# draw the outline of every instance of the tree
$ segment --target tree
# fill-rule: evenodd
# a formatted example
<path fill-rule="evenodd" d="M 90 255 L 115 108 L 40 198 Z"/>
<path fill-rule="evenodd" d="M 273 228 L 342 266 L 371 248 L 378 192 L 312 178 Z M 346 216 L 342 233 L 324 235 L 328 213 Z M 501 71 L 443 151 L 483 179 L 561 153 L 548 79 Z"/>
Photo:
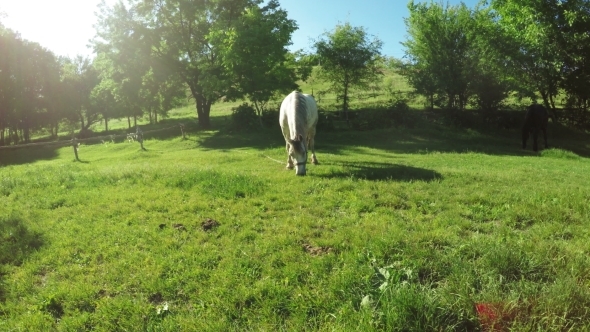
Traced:
<path fill-rule="evenodd" d="M 470 55 L 476 65 L 470 77 L 469 92 L 472 96 L 472 104 L 483 111 L 492 111 L 500 109 L 511 92 L 518 91 L 522 93 L 523 89 L 507 68 L 507 50 L 514 50 L 516 45 L 504 32 L 497 22 L 495 14 L 488 8 L 477 8 L 471 13 L 472 21 L 468 33 L 472 44 Z"/>
<path fill-rule="evenodd" d="M 541 17 L 548 14 L 542 14 L 541 8 L 545 5 L 540 5 L 538 1 L 491 1 L 491 7 L 496 15 L 495 19 L 507 43 L 497 49 L 504 53 L 505 63 L 505 69 L 513 80 L 518 83 L 517 90 L 534 100 L 536 91 L 540 94 L 547 108 L 555 108 L 554 100 L 558 93 L 558 89 L 561 79 L 561 64 L 558 55 L 557 45 L 549 32 L 549 23 L 544 21 Z"/>
<path fill-rule="evenodd" d="M 150 61 L 150 58 L 142 56 L 137 49 L 129 48 L 119 48 L 119 52 L 100 52 L 94 62 L 101 80 L 100 87 L 102 93 L 94 95 L 101 100 L 107 102 L 106 106 L 114 102 L 113 107 L 107 107 L 114 112 L 102 114 L 104 119 L 116 117 L 127 117 L 129 128 L 131 127 L 130 117 L 134 117 L 134 125 L 136 125 L 136 118 L 143 114 L 142 110 L 148 114 L 151 123 L 157 123 L 158 115 L 166 115 L 168 110 L 179 105 L 182 100 L 186 98 L 184 86 L 180 80 L 172 72 L 168 71 L 167 67 L 157 66 L 157 62 Z M 112 96 L 112 100 L 108 97 L 108 93 Z M 142 61 L 136 61 L 139 57 Z M 103 112 L 108 108 L 104 107 Z"/>
<path fill-rule="evenodd" d="M 168 111 L 173 108 L 182 105 L 186 98 L 183 83 L 173 75 L 164 71 L 160 71 L 151 67 L 150 70 L 143 75 L 141 88 L 139 92 L 139 96 L 141 101 L 139 105 L 148 112 L 150 123 L 158 123 L 158 115 L 162 116 L 166 116 Z"/>
<path fill-rule="evenodd" d="M 351 89 L 367 87 L 370 82 L 376 80 L 380 73 L 376 65 L 377 60 L 379 59 L 382 42 L 375 37 L 371 38 L 363 27 L 354 27 L 347 23 L 337 25 L 333 31 L 324 34 L 324 38 L 319 40 L 314 43 L 314 47 L 321 63 L 321 73 L 331 84 L 331 90 L 336 93 L 337 99 L 342 101 L 342 108 L 348 120 L 348 112 Z"/>
<path fill-rule="evenodd" d="M 105 125 L 105 132 L 108 133 L 108 123 L 109 119 L 120 117 L 122 112 L 120 105 L 115 98 L 113 91 L 115 91 L 115 82 L 108 79 L 102 79 L 99 84 L 92 89 L 90 96 L 90 107 L 93 113 L 100 114 Z"/>
<path fill-rule="evenodd" d="M 21 39 L 19 35 L 0 26 L 0 143 L 5 144 L 5 132 L 8 128 L 8 141 L 15 143 L 21 141 L 30 142 L 32 131 L 39 129 L 48 123 L 50 116 L 48 110 L 52 96 L 55 92 L 55 86 L 59 81 L 59 69 L 55 55 L 37 43 Z"/>
<path fill-rule="evenodd" d="M 443 94 L 446 98 L 446 107 L 463 109 L 469 99 L 471 76 L 477 70 L 478 60 L 474 55 L 476 51 L 474 37 L 474 20 L 471 11 L 463 4 L 456 6 L 447 5 L 446 7 L 436 3 L 415 3 L 411 1 L 408 5 L 410 16 L 405 20 L 409 39 L 402 43 L 406 48 L 406 55 L 409 60 L 411 67 L 404 72 L 410 82 L 418 92 L 427 96 L 433 105 L 435 94 Z"/>
<path fill-rule="evenodd" d="M 232 29 L 224 32 L 219 44 L 223 46 L 221 52 L 224 65 L 230 74 L 231 79 L 234 83 L 234 89 L 230 92 L 229 99 L 245 96 L 253 103 L 260 120 L 267 103 L 275 92 L 287 93 L 297 88 L 295 69 L 287 65 L 289 53 L 285 47 L 290 44 L 291 35 L 297 27 L 294 21 L 288 19 L 286 11 L 280 9 L 278 1 L 272 0 L 262 8 L 255 6 L 248 8 Z"/>
<path fill-rule="evenodd" d="M 131 0 L 127 9 L 121 2 L 109 9 L 103 2 L 99 20 L 97 36 L 94 43 L 97 50 L 118 54 L 124 45 L 138 49 L 146 56 L 161 66 L 166 66 L 187 85 L 195 101 L 198 120 L 200 125 L 205 128 L 210 127 L 210 115 L 211 105 L 223 96 L 231 96 L 237 90 L 259 100 L 264 100 L 266 93 L 257 93 L 266 89 L 246 90 L 244 82 L 233 82 L 235 77 L 240 74 L 232 71 L 237 68 L 231 64 L 243 62 L 240 55 L 232 55 L 232 51 L 239 51 L 246 55 L 246 60 L 256 60 L 258 65 L 267 62 L 273 70 L 270 78 L 276 78 L 277 60 L 281 60 L 278 46 L 282 43 L 285 47 L 289 39 L 285 38 L 285 34 L 290 34 L 292 22 L 288 20 L 282 11 L 278 10 L 278 2 L 270 1 L 266 7 L 258 8 L 263 0 L 228 0 L 206 1 L 182 0 L 159 0 L 149 1 Z M 242 43 L 244 49 L 237 49 L 231 46 L 242 38 L 251 38 L 252 34 L 247 31 L 250 25 L 258 27 L 257 31 L 262 31 L 267 42 L 254 44 Z M 238 60 L 228 63 L 223 62 L 229 58 Z M 287 32 L 281 31 L 284 27 L 288 28 Z M 274 42 L 275 37 L 282 42 Z M 250 55 L 257 54 L 257 59 Z"/>
<path fill-rule="evenodd" d="M 538 91 L 547 107 L 555 108 L 555 98 L 559 92 L 560 87 L 564 89 L 569 100 L 573 100 L 581 109 L 587 109 L 590 102 L 590 67 L 587 60 L 590 53 L 590 2 L 586 0 L 553 1 L 493 0 L 490 5 L 498 15 L 498 22 L 518 46 L 510 55 L 512 71 L 523 78 L 533 90 Z"/>
<path fill-rule="evenodd" d="M 93 63 L 89 58 L 85 58 L 79 55 L 75 59 L 66 59 L 63 66 L 62 81 L 66 86 L 66 89 L 69 93 L 68 100 L 71 106 L 71 113 L 67 114 L 67 119 L 71 122 L 79 122 L 81 132 L 87 131 L 91 125 L 100 121 L 100 115 L 97 108 L 91 105 L 91 93 L 100 82 L 99 74 Z"/>
<path fill-rule="evenodd" d="M 6 135 L 6 129 L 10 128 L 13 121 L 13 112 L 15 100 L 15 85 L 13 84 L 14 76 L 14 63 L 15 65 L 14 51 L 19 45 L 18 35 L 11 31 L 0 26 L 0 145 L 3 145 L 10 140 L 10 132 Z M 7 51 L 12 50 L 12 52 Z"/>

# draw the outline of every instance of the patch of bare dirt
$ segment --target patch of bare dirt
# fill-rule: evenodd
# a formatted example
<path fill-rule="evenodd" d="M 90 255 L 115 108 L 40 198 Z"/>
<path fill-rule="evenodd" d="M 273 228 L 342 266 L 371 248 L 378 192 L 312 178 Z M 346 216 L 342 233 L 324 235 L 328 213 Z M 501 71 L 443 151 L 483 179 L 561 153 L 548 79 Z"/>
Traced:
<path fill-rule="evenodd" d="M 163 297 L 161 293 L 160 292 L 156 292 L 158 293 L 151 294 L 148 298 L 149 301 L 153 304 L 161 303 L 163 301 Z"/>
<path fill-rule="evenodd" d="M 220 225 L 217 221 L 210 218 L 207 218 L 206 220 L 201 223 L 201 226 L 204 231 L 208 231 L 219 226 Z"/>
<path fill-rule="evenodd" d="M 183 224 L 177 223 L 175 224 L 173 224 L 173 228 L 177 229 L 178 230 L 186 230 L 185 226 Z"/>
<path fill-rule="evenodd" d="M 329 247 L 315 246 L 305 243 L 307 244 L 303 244 L 303 249 L 309 254 L 313 256 L 315 256 L 327 254 L 333 252 L 333 248 Z"/>

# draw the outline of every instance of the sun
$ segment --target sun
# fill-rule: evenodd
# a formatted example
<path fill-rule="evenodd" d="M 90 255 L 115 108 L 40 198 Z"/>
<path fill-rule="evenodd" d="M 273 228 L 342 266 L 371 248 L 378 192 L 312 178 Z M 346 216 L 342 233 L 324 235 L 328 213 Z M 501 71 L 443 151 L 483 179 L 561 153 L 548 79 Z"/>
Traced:
<path fill-rule="evenodd" d="M 54 0 L 50 1 L 44 0 L 0 0 L 0 11 L 4 15 L 0 17 L 0 22 L 7 28 L 19 33 L 23 39 L 36 42 L 60 56 L 74 57 L 79 54 L 85 56 L 92 56 L 92 49 L 87 47 L 95 34 L 94 25 L 96 21 L 95 13 L 100 0 Z M 107 4 L 114 3 L 116 0 L 108 0 Z"/>

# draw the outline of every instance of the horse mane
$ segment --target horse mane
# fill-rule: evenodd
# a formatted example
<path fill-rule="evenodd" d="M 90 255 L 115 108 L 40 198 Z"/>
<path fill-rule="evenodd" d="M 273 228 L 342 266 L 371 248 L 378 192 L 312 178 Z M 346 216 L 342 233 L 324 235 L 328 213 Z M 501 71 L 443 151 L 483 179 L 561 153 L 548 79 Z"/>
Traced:
<path fill-rule="evenodd" d="M 307 126 L 307 118 L 308 110 L 305 96 L 301 93 L 297 91 L 293 91 L 295 92 L 294 100 L 294 104 L 296 121 L 295 136 L 294 140 L 298 140 L 300 135 L 305 138 L 305 133 Z"/>

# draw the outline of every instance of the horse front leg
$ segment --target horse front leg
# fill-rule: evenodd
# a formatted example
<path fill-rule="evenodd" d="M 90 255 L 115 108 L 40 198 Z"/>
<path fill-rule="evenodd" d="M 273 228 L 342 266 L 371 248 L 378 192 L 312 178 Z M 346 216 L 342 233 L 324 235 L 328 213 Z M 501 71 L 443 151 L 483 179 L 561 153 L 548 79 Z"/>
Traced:
<path fill-rule="evenodd" d="M 292 169 L 294 168 L 294 164 L 291 156 L 289 152 L 289 143 L 286 143 L 286 150 L 288 157 L 286 168 L 288 169 Z"/>
<path fill-rule="evenodd" d="M 526 149 L 526 144 L 529 137 L 529 135 L 528 128 L 524 127 L 523 126 L 522 133 L 522 149 Z"/>
<path fill-rule="evenodd" d="M 543 134 L 545 145 L 546 150 L 548 148 L 547 137 L 547 131 L 545 127 L 542 131 L 543 131 Z"/>
<path fill-rule="evenodd" d="M 311 161 L 312 163 L 317 165 L 318 163 L 318 161 L 315 154 L 315 146 L 314 148 L 315 142 L 315 132 L 312 132 L 309 137 L 308 140 L 308 152 L 311 148 L 312 155 L 311 153 Z"/>

